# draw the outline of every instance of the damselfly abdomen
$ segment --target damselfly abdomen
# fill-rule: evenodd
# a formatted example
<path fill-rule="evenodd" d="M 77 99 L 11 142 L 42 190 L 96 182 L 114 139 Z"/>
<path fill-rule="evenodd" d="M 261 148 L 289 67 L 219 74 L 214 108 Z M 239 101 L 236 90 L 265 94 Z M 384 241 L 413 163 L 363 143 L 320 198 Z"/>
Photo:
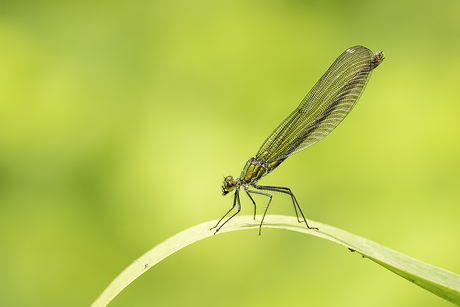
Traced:
<path fill-rule="evenodd" d="M 374 54 L 368 49 L 362 46 L 356 46 L 348 49 L 342 53 L 305 97 L 300 104 L 268 137 L 262 145 L 256 155 L 248 160 L 239 177 L 235 179 L 231 176 L 225 177 L 222 189 L 223 196 L 235 190 L 233 206 L 216 224 L 216 233 L 230 220 L 241 211 L 239 192 L 242 186 L 254 205 L 254 219 L 256 212 L 256 203 L 250 194 L 266 195 L 269 199 L 259 226 L 259 234 L 272 199 L 272 195 L 265 192 L 280 192 L 291 196 L 298 222 L 304 222 L 309 229 L 318 229 L 309 225 L 294 195 L 289 188 L 283 187 L 258 185 L 258 180 L 271 172 L 281 164 L 288 157 L 309 147 L 322 139 L 338 126 L 353 108 L 364 90 L 373 70 L 384 60 L 384 53 L 380 51 Z M 228 218 L 220 225 L 221 221 L 237 206 L 237 211 Z"/>

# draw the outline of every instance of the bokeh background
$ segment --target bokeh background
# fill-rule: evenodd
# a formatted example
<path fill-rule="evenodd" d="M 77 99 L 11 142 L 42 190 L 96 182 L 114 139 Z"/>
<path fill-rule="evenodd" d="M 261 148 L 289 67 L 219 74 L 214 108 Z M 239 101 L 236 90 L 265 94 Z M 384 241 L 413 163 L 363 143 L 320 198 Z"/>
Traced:
<path fill-rule="evenodd" d="M 222 175 L 238 176 L 246 160 L 254 154 L 271 131 L 290 113 L 331 64 L 346 48 L 359 44 L 386 54 L 386 61 L 375 71 L 357 107 L 333 133 L 315 146 L 290 158 L 261 183 L 291 187 L 308 218 L 347 230 L 434 265 L 460 274 L 459 138 L 460 4 L 459 0 L 413 1 L 164 1 L 0 1 L 0 306 L 89 306 L 107 286 L 128 265 L 153 246 L 188 227 L 220 217 L 231 206 L 232 196 L 221 197 Z M 161 262 L 124 290 L 109 306 L 293 306 L 452 306 L 447 302 L 338 245 L 317 238 L 286 231 L 265 229 L 260 237 L 255 230 L 220 235 L 191 245 Z M 294 215 L 289 197 L 276 194 L 270 213 Z M 252 205 L 243 194 L 243 214 L 252 214 Z"/>

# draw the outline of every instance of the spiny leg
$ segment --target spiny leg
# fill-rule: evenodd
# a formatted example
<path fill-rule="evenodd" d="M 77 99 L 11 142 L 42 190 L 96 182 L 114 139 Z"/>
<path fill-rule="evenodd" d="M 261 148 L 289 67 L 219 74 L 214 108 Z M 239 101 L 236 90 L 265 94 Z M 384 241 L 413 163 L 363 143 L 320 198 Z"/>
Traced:
<path fill-rule="evenodd" d="M 270 195 L 270 194 L 257 191 L 251 190 L 246 190 L 246 192 L 251 193 L 253 193 L 263 195 L 269 197 L 269 200 L 266 208 L 263 215 L 261 222 L 259 226 L 259 235 L 261 235 L 261 228 L 263 224 L 264 219 L 267 212 L 272 199 L 272 195 Z"/>
<path fill-rule="evenodd" d="M 290 189 L 285 187 L 269 186 L 255 186 L 255 188 L 262 190 L 264 190 L 278 192 L 290 195 L 292 199 L 294 204 L 294 208 L 296 209 L 297 208 L 301 214 L 302 217 L 308 229 L 313 229 L 318 230 L 318 228 L 309 226 L 300 206 L 297 201 L 294 195 Z M 296 211 L 295 209 L 295 211 L 297 215 L 297 209 Z"/>
<path fill-rule="evenodd" d="M 236 199 L 238 191 L 237 189 L 235 192 L 235 194 L 233 204 L 230 210 L 227 211 L 224 216 L 221 217 L 221 218 L 214 227 L 210 228 L 210 230 L 211 230 L 217 227 L 222 220 L 235 208 L 236 204 Z"/>
<path fill-rule="evenodd" d="M 238 208 L 236 213 L 235 213 L 226 220 L 222 225 L 218 227 L 214 234 L 214 235 L 230 220 L 241 211 L 241 207 L 239 195 L 239 189 L 236 189 L 235 194 L 233 205 L 231 209 L 222 217 L 216 225 L 215 227 L 211 228 L 212 229 L 217 227 L 222 219 L 224 219 L 228 214 L 230 212 L 234 209 L 236 203 L 238 204 Z"/>
<path fill-rule="evenodd" d="M 268 188 L 275 188 L 284 190 L 287 192 L 282 191 L 274 190 L 279 192 L 289 194 L 291 197 L 293 204 L 294 209 L 295 211 L 296 217 L 299 223 L 303 222 L 300 220 L 297 208 L 299 206 L 299 208 L 300 210 L 300 206 L 298 204 L 296 199 L 290 188 L 284 187 L 283 187 L 263 186 L 261 187 Z M 302 215 L 303 217 L 303 214 Z M 305 218 L 304 219 L 305 221 Z"/>
<path fill-rule="evenodd" d="M 254 206 L 254 219 L 255 221 L 256 213 L 256 204 L 255 202 L 247 190 L 245 188 L 245 191 L 251 200 Z"/>

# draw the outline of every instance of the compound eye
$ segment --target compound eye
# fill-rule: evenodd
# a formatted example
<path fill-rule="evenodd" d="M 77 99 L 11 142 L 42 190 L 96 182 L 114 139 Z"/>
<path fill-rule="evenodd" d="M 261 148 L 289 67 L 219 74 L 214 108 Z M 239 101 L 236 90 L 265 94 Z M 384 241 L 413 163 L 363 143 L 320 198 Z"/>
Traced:
<path fill-rule="evenodd" d="M 232 176 L 228 176 L 224 178 L 224 181 L 222 187 L 222 195 L 224 195 L 224 196 L 230 192 L 231 192 L 235 189 L 236 185 L 234 180 Z"/>

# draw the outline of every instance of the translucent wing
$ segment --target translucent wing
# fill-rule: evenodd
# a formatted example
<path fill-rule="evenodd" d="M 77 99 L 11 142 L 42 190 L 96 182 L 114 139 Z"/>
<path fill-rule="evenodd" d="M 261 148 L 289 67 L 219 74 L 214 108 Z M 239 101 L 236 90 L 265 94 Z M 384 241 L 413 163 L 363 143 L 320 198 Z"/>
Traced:
<path fill-rule="evenodd" d="M 368 49 L 362 46 L 355 46 L 342 53 L 305 97 L 300 104 L 269 136 L 262 145 L 256 155 L 257 159 L 265 159 L 269 164 L 278 161 L 272 165 L 277 166 L 288 157 L 314 144 L 324 138 L 342 121 L 355 105 L 363 91 L 371 75 L 372 70 L 383 61 L 383 53 L 379 52 L 375 55 Z"/>

